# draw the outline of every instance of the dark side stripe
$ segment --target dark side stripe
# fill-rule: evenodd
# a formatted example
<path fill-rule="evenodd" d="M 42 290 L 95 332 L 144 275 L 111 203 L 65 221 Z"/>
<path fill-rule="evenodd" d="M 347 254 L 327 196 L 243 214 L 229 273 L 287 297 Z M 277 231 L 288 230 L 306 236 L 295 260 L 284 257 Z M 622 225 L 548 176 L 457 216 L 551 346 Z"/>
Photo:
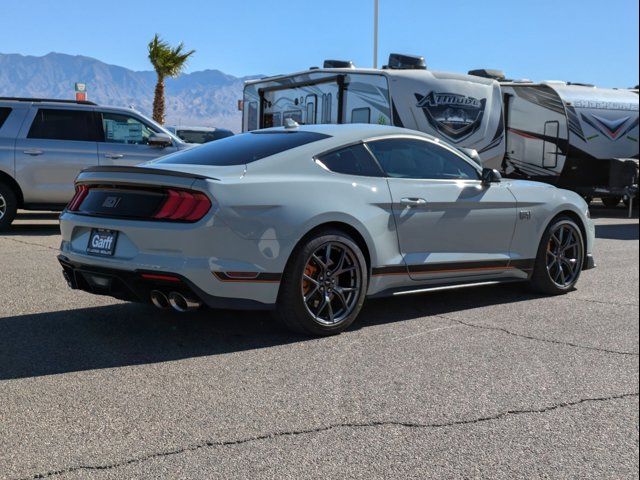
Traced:
<path fill-rule="evenodd" d="M 519 260 L 482 261 L 464 262 L 452 262 L 429 264 L 402 266 L 394 266 L 374 267 L 372 270 L 372 275 L 397 275 L 410 273 L 415 274 L 444 273 L 450 272 L 455 273 L 469 271 L 496 270 L 502 270 L 517 269 L 525 271 L 533 270 L 535 259 L 521 259 Z"/>

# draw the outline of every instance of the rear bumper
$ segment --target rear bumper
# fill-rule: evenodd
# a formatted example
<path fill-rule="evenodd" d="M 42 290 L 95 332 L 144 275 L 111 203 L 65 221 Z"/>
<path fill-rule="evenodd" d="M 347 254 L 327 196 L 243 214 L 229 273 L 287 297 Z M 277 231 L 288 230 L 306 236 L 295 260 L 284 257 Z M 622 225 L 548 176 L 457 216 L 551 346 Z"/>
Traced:
<path fill-rule="evenodd" d="M 132 271 L 94 266 L 73 261 L 64 255 L 59 255 L 58 259 L 62 267 L 64 277 L 70 287 L 98 295 L 104 295 L 127 301 L 150 303 L 150 294 L 152 290 L 159 290 L 167 293 L 175 291 L 187 296 L 198 299 L 205 305 L 211 308 L 246 310 L 266 310 L 274 308 L 273 304 L 264 303 L 251 299 L 220 297 L 209 294 L 182 275 L 171 272 L 136 270 Z M 143 274 L 151 274 L 155 278 L 151 279 L 144 278 Z M 162 276 L 171 277 L 176 280 L 163 280 Z"/>

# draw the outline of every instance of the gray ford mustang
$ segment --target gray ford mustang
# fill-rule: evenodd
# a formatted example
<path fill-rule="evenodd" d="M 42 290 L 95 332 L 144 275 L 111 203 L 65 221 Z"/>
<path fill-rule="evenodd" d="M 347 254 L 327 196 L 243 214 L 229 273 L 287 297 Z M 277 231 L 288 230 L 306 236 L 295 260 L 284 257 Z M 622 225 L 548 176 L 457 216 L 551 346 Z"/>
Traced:
<path fill-rule="evenodd" d="M 249 132 L 164 157 L 137 167 L 96 167 L 83 171 L 76 180 L 76 195 L 61 216 L 62 245 L 59 259 L 70 287 L 182 311 L 203 307 L 250 309 L 273 309 L 287 327 L 309 334 L 324 335 L 341 332 L 355 320 L 366 297 L 399 295 L 443 289 L 521 281 L 546 294 L 560 294 L 573 289 L 582 271 L 593 267 L 594 228 L 585 202 L 575 193 L 539 183 L 501 179 L 497 171 L 482 168 L 464 153 L 430 136 L 414 131 L 379 125 L 322 125 L 300 126 L 292 122 L 288 127 Z"/>

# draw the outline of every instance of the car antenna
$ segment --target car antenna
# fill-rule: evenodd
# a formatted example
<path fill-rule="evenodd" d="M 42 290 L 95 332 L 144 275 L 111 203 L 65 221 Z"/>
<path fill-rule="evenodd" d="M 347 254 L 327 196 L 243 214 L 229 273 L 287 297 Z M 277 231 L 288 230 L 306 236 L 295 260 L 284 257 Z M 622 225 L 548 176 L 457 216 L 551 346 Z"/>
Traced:
<path fill-rule="evenodd" d="M 299 127 L 299 125 L 296 121 L 291 118 L 287 118 L 284 122 L 284 128 L 288 130 L 291 129 L 295 129 Z"/>

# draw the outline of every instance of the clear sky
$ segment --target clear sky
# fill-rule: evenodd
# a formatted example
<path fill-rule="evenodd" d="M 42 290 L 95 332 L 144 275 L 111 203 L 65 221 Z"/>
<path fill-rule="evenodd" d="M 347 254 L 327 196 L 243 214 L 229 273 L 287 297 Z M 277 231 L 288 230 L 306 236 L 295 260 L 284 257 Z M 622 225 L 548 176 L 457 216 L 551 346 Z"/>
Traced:
<path fill-rule="evenodd" d="M 136 70 L 150 69 L 146 56 L 146 44 L 156 31 L 171 42 L 182 42 L 198 51 L 189 65 L 189 71 L 215 68 L 234 75 L 286 73 L 320 64 L 324 58 L 352 59 L 358 66 L 372 66 L 372 34 L 373 0 L 266 0 L 204 1 L 176 0 L 135 1 L 0 0 L 0 53 L 42 55 L 51 51 L 85 55 Z M 461 72 L 480 67 L 503 69 L 510 78 L 556 79 L 625 87 L 638 84 L 639 57 L 638 0 L 544 0 L 534 1 L 380 0 L 379 63 L 384 63 L 390 52 L 423 54 L 430 69 Z"/>

